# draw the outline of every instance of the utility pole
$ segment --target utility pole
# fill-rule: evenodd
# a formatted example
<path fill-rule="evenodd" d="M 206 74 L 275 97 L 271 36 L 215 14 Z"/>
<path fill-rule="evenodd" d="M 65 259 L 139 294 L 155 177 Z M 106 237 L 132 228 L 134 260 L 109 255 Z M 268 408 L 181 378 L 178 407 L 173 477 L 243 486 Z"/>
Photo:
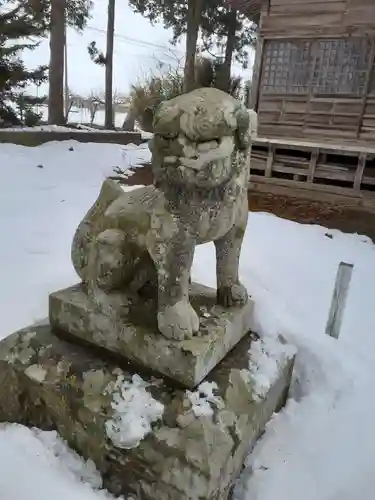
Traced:
<path fill-rule="evenodd" d="M 105 71 L 105 129 L 113 129 L 114 124 L 113 107 L 113 63 L 114 41 L 115 17 L 115 0 L 108 0 L 108 9 L 107 32 L 106 60 Z"/>

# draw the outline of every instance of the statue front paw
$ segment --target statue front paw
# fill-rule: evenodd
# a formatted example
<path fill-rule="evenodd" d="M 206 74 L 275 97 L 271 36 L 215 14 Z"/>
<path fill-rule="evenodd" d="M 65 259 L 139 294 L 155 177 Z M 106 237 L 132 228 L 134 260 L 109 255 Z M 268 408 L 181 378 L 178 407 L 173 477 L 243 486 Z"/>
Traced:
<path fill-rule="evenodd" d="M 225 286 L 218 288 L 217 293 L 217 303 L 222 306 L 226 308 L 236 306 L 243 306 L 247 304 L 248 298 L 248 293 L 245 287 L 240 283 L 238 283 L 231 286 Z"/>
<path fill-rule="evenodd" d="M 190 338 L 199 331 L 199 319 L 197 314 L 188 301 L 180 301 L 172 306 L 168 306 L 158 313 L 157 320 L 158 318 L 158 326 L 160 333 L 170 340 L 182 340 Z"/>

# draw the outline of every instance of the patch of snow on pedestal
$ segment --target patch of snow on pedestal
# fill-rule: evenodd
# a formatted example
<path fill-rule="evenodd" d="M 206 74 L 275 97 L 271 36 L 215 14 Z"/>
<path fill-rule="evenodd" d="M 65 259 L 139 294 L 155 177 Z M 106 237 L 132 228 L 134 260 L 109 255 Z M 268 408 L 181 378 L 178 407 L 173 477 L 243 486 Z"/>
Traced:
<path fill-rule="evenodd" d="M 213 391 L 218 389 L 217 383 L 213 382 L 204 382 L 198 386 L 197 390 L 193 392 L 189 391 L 186 392 L 188 398 L 192 406 L 192 410 L 196 417 L 207 416 L 213 416 L 213 410 L 212 406 L 216 406 L 218 409 L 224 405 L 223 400 L 219 397 L 215 395 Z"/>
<path fill-rule="evenodd" d="M 131 382 L 125 381 L 123 376 L 119 375 L 116 382 L 107 392 L 112 392 L 113 401 L 112 406 L 114 412 L 111 419 L 106 422 L 106 434 L 116 447 L 124 449 L 129 449 L 138 446 L 144 437 L 151 432 L 151 424 L 156 421 L 162 418 L 164 410 L 164 405 L 154 399 L 146 389 L 150 385 L 138 375 L 133 375 Z"/>
<path fill-rule="evenodd" d="M 280 372 L 280 366 L 285 366 L 285 362 L 296 354 L 296 350 L 294 346 L 284 343 L 279 338 L 266 337 L 268 338 L 256 340 L 252 342 L 250 350 L 248 351 L 249 357 L 249 366 L 248 370 L 242 370 L 242 375 L 251 380 L 253 384 L 253 394 L 255 401 L 264 398 L 278 377 Z"/>

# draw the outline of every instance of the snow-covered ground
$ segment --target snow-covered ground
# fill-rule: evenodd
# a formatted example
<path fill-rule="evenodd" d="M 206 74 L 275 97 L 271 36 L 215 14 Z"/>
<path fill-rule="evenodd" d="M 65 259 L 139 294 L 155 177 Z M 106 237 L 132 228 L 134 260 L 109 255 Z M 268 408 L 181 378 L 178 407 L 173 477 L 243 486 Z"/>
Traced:
<path fill-rule="evenodd" d="M 20 127 L 14 126 L 16 127 L 2 128 L 1 131 L 4 132 L 16 132 L 20 131 L 27 132 L 42 132 L 40 131 L 47 132 L 45 131 L 54 132 L 77 132 L 77 128 L 65 126 L 53 125 L 38 125 L 33 127 Z M 82 124 L 77 124 L 79 131 L 84 132 L 88 132 L 117 133 L 116 129 L 114 130 L 96 129 L 92 127 Z"/>
<path fill-rule="evenodd" d="M 241 275 L 256 303 L 254 327 L 258 332 L 272 335 L 282 333 L 299 348 L 290 398 L 285 409 L 271 421 L 264 436 L 250 458 L 233 496 L 239 500 L 373 500 L 375 496 L 373 465 L 375 461 L 375 434 L 373 430 L 375 369 L 375 246 L 366 237 L 330 231 L 318 226 L 304 226 L 262 213 L 250 214 L 241 261 Z M 29 148 L 7 144 L 0 144 L 0 338 L 47 315 L 47 294 L 77 281 L 70 262 L 70 245 L 75 228 L 96 197 L 102 181 L 117 166 L 124 169 L 147 158 L 150 152 L 144 148 L 70 142 L 49 143 L 36 148 Z M 76 500 L 102 500 L 110 497 L 100 489 L 100 479 L 91 463 L 85 464 L 64 446 L 55 433 L 45 433 L 13 425 L 2 425 L 0 429 L 0 500 Z M 335 275 L 340 261 L 354 263 L 354 270 L 340 337 L 337 341 L 324 334 Z M 192 277 L 211 286 L 215 284 L 213 245 L 204 245 L 197 249 Z"/>
<path fill-rule="evenodd" d="M 69 122 L 76 123 L 91 123 L 91 118 L 89 110 L 85 108 L 78 108 L 73 106 L 69 114 Z M 114 122 L 116 127 L 121 127 L 126 117 L 126 112 L 120 112 L 114 109 Z M 104 110 L 98 110 L 95 115 L 94 124 L 99 125 L 104 125 L 104 117 L 105 115 Z M 36 112 L 41 113 L 43 121 L 47 121 L 48 117 L 48 110 L 46 106 L 39 106 Z"/>
<path fill-rule="evenodd" d="M 111 133 L 115 134 L 121 132 L 121 130 L 111 130 L 100 128 L 94 128 L 91 126 L 79 123 L 75 123 L 75 128 L 72 126 L 47 125 L 40 125 L 32 127 L 16 127 L 2 128 L 0 132 L 20 132 L 18 131 L 27 132 L 67 132 L 84 132 L 107 133 Z M 152 133 L 146 132 L 142 130 L 135 124 L 134 131 L 140 133 L 143 139 L 147 140 L 152 138 Z"/>

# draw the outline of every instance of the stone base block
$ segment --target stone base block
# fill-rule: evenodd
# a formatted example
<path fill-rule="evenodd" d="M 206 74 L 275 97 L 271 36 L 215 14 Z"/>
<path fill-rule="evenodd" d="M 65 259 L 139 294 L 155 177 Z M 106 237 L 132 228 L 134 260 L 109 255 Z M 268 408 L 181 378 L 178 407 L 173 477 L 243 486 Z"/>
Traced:
<path fill-rule="evenodd" d="M 250 300 L 246 306 L 226 309 L 216 305 L 216 290 L 197 284 L 192 284 L 190 300 L 200 319 L 200 334 L 192 339 L 181 341 L 168 340 L 158 332 L 156 321 L 156 303 L 152 300 L 145 300 L 133 295 L 117 294 L 103 295 L 96 304 L 87 295 L 82 285 L 77 285 L 50 295 L 49 317 L 52 328 L 61 333 L 66 332 L 86 342 L 94 344 L 126 358 L 142 367 L 150 369 L 179 382 L 185 387 L 195 388 L 211 370 L 250 330 L 253 308 L 253 304 Z"/>
<path fill-rule="evenodd" d="M 245 458 L 271 416 L 284 403 L 290 381 L 294 358 L 294 348 L 278 340 L 261 340 L 249 333 L 219 364 L 194 392 L 172 388 L 162 379 L 138 376 L 129 366 L 125 371 L 109 361 L 97 358 L 93 350 L 69 343 L 56 337 L 47 323 L 19 331 L 0 342 L 0 421 L 16 422 L 45 429 L 55 429 L 84 458 L 93 460 L 103 476 L 104 486 L 115 495 L 128 495 L 137 500 L 226 500 L 232 484 L 240 472 Z"/>

